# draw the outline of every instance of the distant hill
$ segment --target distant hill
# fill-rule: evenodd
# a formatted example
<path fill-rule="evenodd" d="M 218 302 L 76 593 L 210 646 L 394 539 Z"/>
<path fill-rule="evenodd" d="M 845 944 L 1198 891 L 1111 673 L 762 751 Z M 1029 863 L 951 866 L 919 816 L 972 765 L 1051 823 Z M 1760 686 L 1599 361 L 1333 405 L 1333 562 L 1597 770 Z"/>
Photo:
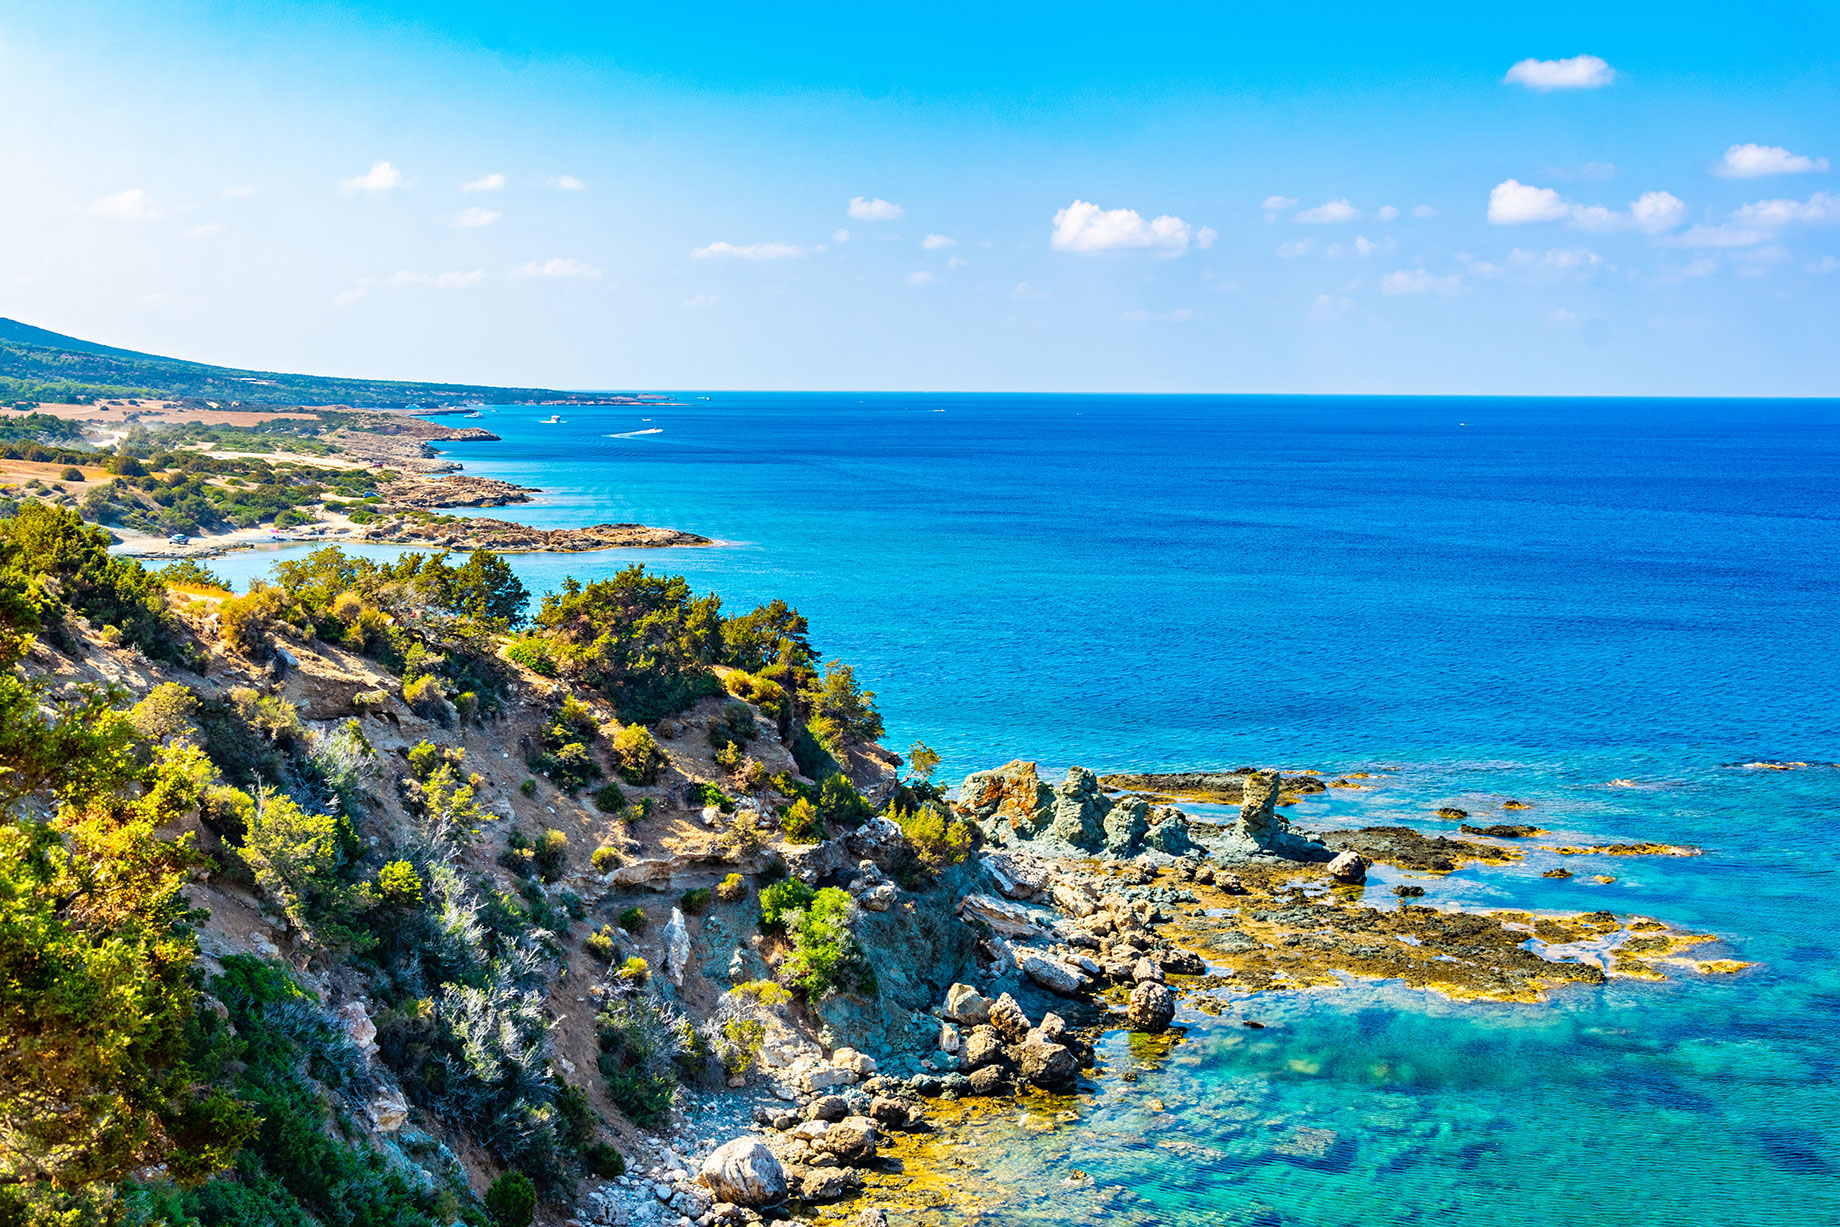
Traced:
<path fill-rule="evenodd" d="M 348 405 L 356 408 L 429 407 L 461 403 L 607 403 L 630 399 L 547 389 L 353 379 L 226 368 L 105 346 L 0 317 L 0 402 L 35 401 L 88 401 L 100 398 L 155 397 L 258 406 Z"/>

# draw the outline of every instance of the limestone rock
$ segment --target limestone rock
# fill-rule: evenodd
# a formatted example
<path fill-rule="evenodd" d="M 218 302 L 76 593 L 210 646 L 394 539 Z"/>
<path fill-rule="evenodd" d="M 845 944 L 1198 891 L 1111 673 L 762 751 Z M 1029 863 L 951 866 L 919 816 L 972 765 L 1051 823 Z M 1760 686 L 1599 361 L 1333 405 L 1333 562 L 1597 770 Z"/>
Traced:
<path fill-rule="evenodd" d="M 971 1071 L 1003 1059 L 1003 1040 L 992 1027 L 986 1025 L 975 1028 L 965 1042 L 962 1067 Z"/>
<path fill-rule="evenodd" d="M 980 921 L 1000 936 L 1008 938 L 1032 938 L 1044 935 L 1046 931 L 1034 918 L 1031 912 L 1022 905 L 979 893 L 967 894 L 959 904 L 958 914 L 966 919 Z"/>
<path fill-rule="evenodd" d="M 1006 1043 L 1020 1043 L 1030 1030 L 1029 1020 L 1017 1002 L 1007 993 L 1003 993 L 989 1011 L 989 1023 Z"/>
<path fill-rule="evenodd" d="M 860 1116 L 850 1116 L 832 1125 L 821 1138 L 814 1143 L 816 1149 L 834 1156 L 841 1162 L 852 1165 L 874 1162 L 878 1132 L 873 1120 Z"/>
<path fill-rule="evenodd" d="M 699 1178 L 719 1200 L 746 1206 L 759 1206 L 775 1204 L 786 1199 L 788 1188 L 785 1170 L 760 1138 L 740 1137 L 725 1144 L 705 1158 Z"/>
<path fill-rule="evenodd" d="M 960 1024 L 973 1026 L 988 1021 L 992 1003 L 971 986 L 955 982 L 947 991 L 943 1013 L 949 1019 Z"/>
<path fill-rule="evenodd" d="M 860 858 L 865 858 L 884 866 L 890 863 L 905 844 L 905 838 L 898 825 L 885 816 L 877 816 L 843 838 L 849 851 Z"/>
<path fill-rule="evenodd" d="M 884 1211 L 879 1208 L 870 1206 L 862 1208 L 853 1222 L 852 1227 L 889 1227 L 889 1222 Z"/>
<path fill-rule="evenodd" d="M 1098 905 L 1090 893 L 1080 885 L 1067 881 L 1056 882 L 1052 890 L 1052 899 L 1058 908 L 1069 915 L 1082 918 L 1093 915 L 1098 909 Z"/>
<path fill-rule="evenodd" d="M 1164 975 L 1161 966 L 1151 958 L 1147 956 L 1137 959 L 1132 968 L 1132 979 L 1137 983 L 1155 983 L 1160 984 L 1164 982 Z"/>
<path fill-rule="evenodd" d="M 826 1095 L 818 1098 L 807 1108 L 808 1119 L 816 1121 L 835 1122 L 844 1119 L 849 1113 L 848 1103 L 839 1095 Z"/>
<path fill-rule="evenodd" d="M 1087 851 L 1096 851 L 1105 845 L 1104 819 L 1111 806 L 1100 790 L 1097 776 L 1090 770 L 1076 766 L 1069 769 L 1066 779 L 1054 790 L 1055 800 L 1047 833 L 1053 838 L 1074 848 Z"/>
<path fill-rule="evenodd" d="M 960 1051 L 963 1044 L 963 1039 L 958 1029 L 950 1023 L 942 1024 L 938 1046 L 938 1050 L 949 1055 L 955 1055 Z"/>
<path fill-rule="evenodd" d="M 1001 1093 L 1009 1086 L 1010 1078 L 1008 1070 L 1003 1065 L 991 1064 L 974 1070 L 969 1077 L 969 1090 L 971 1094 L 982 1097 L 987 1097 Z"/>
<path fill-rule="evenodd" d="M 1127 856 L 1140 847 L 1143 839 L 1150 828 L 1149 820 L 1150 804 L 1142 798 L 1131 797 L 1114 802 L 1102 820 L 1105 850 L 1113 855 Z"/>
<path fill-rule="evenodd" d="M 879 1124 L 894 1128 L 903 1127 L 909 1123 L 910 1115 L 908 1107 L 899 1100 L 884 1096 L 877 1096 L 871 1102 L 868 1115 Z"/>
<path fill-rule="evenodd" d="M 1369 862 L 1358 853 L 1350 849 L 1342 851 L 1329 862 L 1327 869 L 1330 876 L 1341 882 L 1353 884 L 1364 882 Z"/>
<path fill-rule="evenodd" d="M 1017 1049 L 1016 1056 L 1021 1076 L 1034 1085 L 1045 1087 L 1059 1086 L 1071 1081 L 1078 1073 L 1078 1063 L 1068 1048 L 1037 1033 L 1032 1033 Z"/>
<path fill-rule="evenodd" d="M 1143 841 L 1143 846 L 1174 856 L 1186 856 L 1196 851 L 1187 817 L 1179 810 L 1172 807 L 1159 807 L 1151 812 L 1151 826 Z"/>
<path fill-rule="evenodd" d="M 382 1132 L 394 1132 L 400 1130 L 407 1121 L 408 1106 L 402 1092 L 392 1089 L 384 1089 L 366 1104 L 367 1113 L 376 1129 Z"/>
<path fill-rule="evenodd" d="M 670 920 L 664 932 L 665 956 L 665 969 L 674 985 L 682 986 L 684 973 L 690 961 L 691 945 L 684 916 L 679 908 L 673 907 Z"/>
<path fill-rule="evenodd" d="M 350 1002 L 343 1006 L 339 1012 L 344 1021 L 348 1037 L 356 1048 L 366 1056 L 375 1056 L 378 1050 L 376 1039 L 377 1029 L 364 1005 L 360 1002 Z"/>
<path fill-rule="evenodd" d="M 1166 1030 L 1174 1018 L 1175 1006 L 1174 997 L 1163 984 L 1147 981 L 1138 984 L 1131 994 L 1127 1015 L 1128 1023 L 1134 1030 L 1156 1033 Z"/>
<path fill-rule="evenodd" d="M 969 774 L 960 785 L 957 809 L 989 829 L 994 828 L 1028 838 L 1038 834 L 1048 821 L 1052 811 L 1053 793 L 1038 777 L 1035 763 L 1015 760 L 1001 768 Z"/>
<path fill-rule="evenodd" d="M 1041 987 L 1059 995 L 1069 997 L 1079 996 L 1087 985 L 1085 977 L 1065 964 L 1031 952 L 1019 954 L 1018 961 L 1020 968 L 1029 979 Z"/>
<path fill-rule="evenodd" d="M 1049 867 L 1033 857 L 1021 852 L 989 853 L 983 857 L 984 867 L 1001 894 L 1010 899 L 1029 900 L 1040 897 L 1051 885 L 1054 873 Z"/>
<path fill-rule="evenodd" d="M 1282 780 L 1278 773 L 1253 772 L 1244 778 L 1240 816 L 1240 825 L 1256 842 L 1265 843 L 1272 835 L 1288 826 L 1287 820 L 1276 813 L 1275 806 L 1279 796 Z"/>
<path fill-rule="evenodd" d="M 898 888 L 891 883 L 881 883 L 864 892 L 858 899 L 864 909 L 874 912 L 887 912 L 898 899 Z"/>

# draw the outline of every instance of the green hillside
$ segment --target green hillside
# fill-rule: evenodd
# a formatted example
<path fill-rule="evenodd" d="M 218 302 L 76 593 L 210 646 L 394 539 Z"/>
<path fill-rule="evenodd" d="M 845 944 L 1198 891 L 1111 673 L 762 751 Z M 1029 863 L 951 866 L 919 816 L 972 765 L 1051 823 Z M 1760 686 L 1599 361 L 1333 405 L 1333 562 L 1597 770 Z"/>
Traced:
<path fill-rule="evenodd" d="M 0 317 L 0 404 L 23 401 L 82 402 L 103 398 L 154 396 L 256 406 L 345 405 L 358 408 L 423 407 L 459 403 L 586 403 L 622 399 L 547 389 L 353 379 L 226 368 L 105 346 Z"/>

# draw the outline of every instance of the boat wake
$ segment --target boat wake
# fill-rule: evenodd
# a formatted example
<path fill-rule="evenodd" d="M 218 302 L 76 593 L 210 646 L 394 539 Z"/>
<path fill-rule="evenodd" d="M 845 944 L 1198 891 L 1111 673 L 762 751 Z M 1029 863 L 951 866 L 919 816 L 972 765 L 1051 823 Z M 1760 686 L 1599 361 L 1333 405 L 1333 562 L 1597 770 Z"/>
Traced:
<path fill-rule="evenodd" d="M 663 433 L 663 428 L 653 428 L 636 430 L 628 432 L 609 434 L 603 437 L 614 438 L 626 438 Z"/>

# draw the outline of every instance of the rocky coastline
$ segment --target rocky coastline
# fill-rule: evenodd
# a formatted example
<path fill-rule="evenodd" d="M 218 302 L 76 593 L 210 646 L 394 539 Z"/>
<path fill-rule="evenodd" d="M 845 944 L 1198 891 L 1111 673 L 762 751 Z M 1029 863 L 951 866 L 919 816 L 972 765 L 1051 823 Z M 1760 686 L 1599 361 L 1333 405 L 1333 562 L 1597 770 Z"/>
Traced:
<path fill-rule="evenodd" d="M 988 1188 L 975 1141 L 993 1126 L 1048 1129 L 1072 1122 L 1099 1085 L 1138 1076 L 1100 1057 L 1102 1038 L 1122 1029 L 1159 1052 L 1182 1042 L 1184 1016 L 1243 1015 L 1259 994 L 1328 989 L 1355 980 L 1391 980 L 1453 1001 L 1538 1002 L 1573 985 L 1740 971 L 1744 963 L 1693 958 L 1695 948 L 1717 940 L 1650 917 L 1431 907 L 1410 903 L 1417 886 L 1377 895 L 1365 880 L 1377 863 L 1435 879 L 1465 865 L 1508 866 L 1523 856 L 1513 847 L 1380 827 L 1316 837 L 1291 829 L 1278 807 L 1290 788 L 1277 771 L 1236 774 L 1241 808 L 1233 821 L 1211 824 L 1129 793 L 1108 793 L 1095 773 L 1076 767 L 1052 787 L 1021 760 L 964 779 L 953 808 L 986 832 L 986 848 L 923 893 L 897 888 L 888 878 L 903 841 L 884 817 L 839 840 L 787 856 L 789 872 L 814 883 L 846 880 L 858 907 L 859 936 L 882 972 L 880 989 L 864 1001 L 833 993 L 802 1019 L 787 1011 L 745 1087 L 765 1090 L 734 1134 L 679 1135 L 647 1168 L 588 1193 L 579 1222 L 634 1227 L 655 1223 L 744 1224 L 787 1215 L 865 1227 L 896 1221 L 957 1222 L 981 1213 Z M 744 942 L 728 967 L 736 980 L 758 970 Z M 1334 1140 L 1301 1135 L 1296 1146 L 1323 1148 Z"/>

